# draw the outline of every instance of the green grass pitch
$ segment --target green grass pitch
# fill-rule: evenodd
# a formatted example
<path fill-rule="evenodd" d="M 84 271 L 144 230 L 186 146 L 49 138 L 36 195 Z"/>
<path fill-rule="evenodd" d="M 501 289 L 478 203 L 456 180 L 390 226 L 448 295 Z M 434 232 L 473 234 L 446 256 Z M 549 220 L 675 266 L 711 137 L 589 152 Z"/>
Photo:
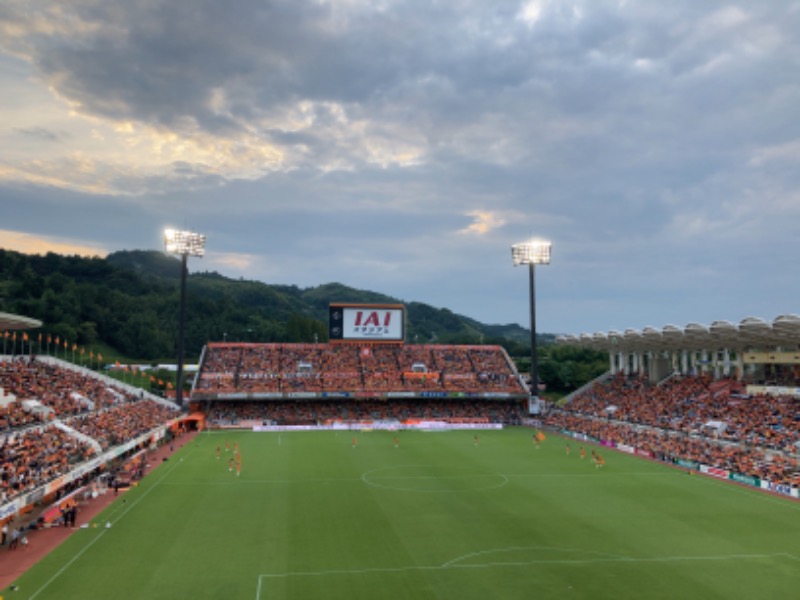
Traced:
<path fill-rule="evenodd" d="M 800 587 L 800 503 L 603 449 L 606 465 L 600 469 L 579 456 L 580 443 L 573 440 L 567 457 L 564 438 L 550 434 L 537 450 L 530 429 L 481 431 L 476 446 L 473 432 L 398 432 L 399 448 L 393 432 L 358 432 L 354 448 L 352 432 L 255 433 L 202 433 L 96 518 L 99 527 L 83 528 L 17 581 L 18 591 L 2 590 L 3 598 L 50 600 L 110 598 L 114 600 L 169 599 L 425 599 L 562 598 L 575 599 L 796 598 Z M 238 444 L 243 458 L 241 477 L 228 469 L 225 441 Z M 214 454 L 218 444 L 223 448 L 220 461 Z"/>

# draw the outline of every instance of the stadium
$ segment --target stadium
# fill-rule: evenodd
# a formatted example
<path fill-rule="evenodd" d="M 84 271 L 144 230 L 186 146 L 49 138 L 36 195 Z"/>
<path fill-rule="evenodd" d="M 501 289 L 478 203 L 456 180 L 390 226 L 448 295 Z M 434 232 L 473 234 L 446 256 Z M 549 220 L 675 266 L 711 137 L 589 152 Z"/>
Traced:
<path fill-rule="evenodd" d="M 3 547 L 0 551 L 0 595 L 4 598 L 362 598 L 378 596 L 389 598 L 627 598 L 792 597 L 800 585 L 798 502 L 800 434 L 800 318 L 793 316 L 679 328 L 561 337 L 557 343 L 589 347 L 609 353 L 609 371 L 559 404 L 541 403 L 502 346 L 406 344 L 404 306 L 332 303 L 329 342 L 304 344 L 210 341 L 204 349 L 185 406 L 43 352 L 39 321 L 13 315 L 0 316 L 5 345 L 0 370 Z"/>

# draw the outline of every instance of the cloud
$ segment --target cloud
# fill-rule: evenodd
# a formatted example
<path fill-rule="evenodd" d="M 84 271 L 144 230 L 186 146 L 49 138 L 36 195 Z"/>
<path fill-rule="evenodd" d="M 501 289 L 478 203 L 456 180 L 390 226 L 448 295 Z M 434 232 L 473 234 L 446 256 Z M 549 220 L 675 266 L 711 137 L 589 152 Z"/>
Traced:
<path fill-rule="evenodd" d="M 260 266 L 261 257 L 244 253 L 208 252 L 206 256 L 205 264 L 213 270 L 218 270 L 230 276 L 243 276 L 253 272 L 256 266 Z"/>
<path fill-rule="evenodd" d="M 0 109 L 8 125 L 0 130 L 0 193 L 6 229 L 83 239 L 102 248 L 160 247 L 159 226 L 182 219 L 208 235 L 210 254 L 202 265 L 263 280 L 312 285 L 333 280 L 442 304 L 489 321 L 527 321 L 525 285 L 509 267 L 508 245 L 535 235 L 554 241 L 554 263 L 542 273 L 542 322 L 564 332 L 575 319 L 602 323 L 604 307 L 657 324 L 661 305 L 676 311 L 738 302 L 752 285 L 717 293 L 730 273 L 771 288 L 775 304 L 798 295 L 788 280 L 798 224 L 797 107 L 800 100 L 800 11 L 788 3 L 627 2 L 616 0 L 381 1 L 243 0 L 228 5 L 211 0 L 83 0 L 69 3 L 29 0 L 5 4 L 0 12 Z M 765 266 L 753 248 L 763 248 L 773 264 Z M 506 293 L 520 286 L 519 299 Z"/>
<path fill-rule="evenodd" d="M 508 168 L 557 162 L 572 167 L 588 151 L 609 162 L 632 152 L 643 126 L 665 143 L 697 143 L 714 120 L 692 132 L 671 127 L 676 118 L 701 120 L 706 107 L 692 105 L 693 90 L 720 89 L 715 77 L 729 77 L 730 67 L 717 74 L 710 67 L 733 61 L 741 71 L 760 58 L 746 49 L 783 36 L 759 13 L 749 14 L 740 9 L 663 8 L 658 11 L 635 5 L 575 2 L 570 8 L 544 1 L 488 7 L 479 2 L 434 6 L 390 2 L 366 6 L 357 3 L 241 2 L 233 9 L 210 2 L 120 3 L 90 0 L 63 6 L 34 0 L 32 9 L 10 7 L 3 16 L 4 48 L 29 62 L 33 77 L 44 82 L 86 132 L 70 150 L 54 156 L 37 156 L 33 166 L 12 158 L 4 175 L 7 180 L 44 181 L 93 193 L 144 194 L 242 179 L 254 180 L 309 167 L 321 172 L 358 171 L 368 164 L 383 168 L 446 164 L 459 160 L 490 162 Z M 95 164 L 93 182 L 72 168 L 77 150 Z M 725 33 L 748 26 L 747 44 L 731 44 Z M 692 74 L 692 81 L 657 79 L 656 74 Z M 608 143 L 611 131 L 617 136 L 611 148 L 598 148 L 598 139 Z M 51 172 L 45 179 L 30 174 L 32 170 Z M 724 102 L 737 96 L 716 94 Z M 525 26 L 535 21 L 536 35 Z M 637 153 L 635 160 L 647 160 L 647 154 Z"/>
<path fill-rule="evenodd" d="M 470 235 L 485 235 L 491 231 L 501 227 L 506 223 L 505 219 L 490 211 L 474 210 L 466 213 L 469 216 L 473 217 L 474 221 L 470 225 L 463 229 L 459 230 L 459 234 Z"/>
<path fill-rule="evenodd" d="M 69 137 L 69 134 L 65 134 L 52 131 L 42 127 L 31 127 L 29 128 L 22 127 L 18 128 L 15 128 L 15 131 L 24 136 L 37 140 L 47 142 L 56 142 L 60 141 L 66 137 Z"/>
<path fill-rule="evenodd" d="M 97 256 L 102 257 L 109 253 L 106 249 L 98 246 L 88 245 L 82 241 L 53 236 L 44 236 L 18 231 L 0 230 L 0 244 L 4 249 L 17 251 L 22 253 L 43 255 L 49 252 L 66 255 L 77 255 L 91 257 Z"/>
<path fill-rule="evenodd" d="M 785 142 L 771 145 L 754 149 L 749 162 L 750 166 L 759 167 L 770 162 L 781 162 L 796 165 L 800 160 L 800 138 Z"/>
<path fill-rule="evenodd" d="M 542 18 L 544 9 L 544 4 L 543 0 L 530 0 L 523 3 L 515 17 L 530 27 L 534 26 Z"/>

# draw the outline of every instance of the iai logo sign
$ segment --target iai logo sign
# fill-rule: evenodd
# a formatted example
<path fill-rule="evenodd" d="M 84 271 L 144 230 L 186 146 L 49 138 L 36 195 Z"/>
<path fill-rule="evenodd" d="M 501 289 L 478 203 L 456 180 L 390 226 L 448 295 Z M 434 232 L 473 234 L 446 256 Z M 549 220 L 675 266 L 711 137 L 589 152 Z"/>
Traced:
<path fill-rule="evenodd" d="M 329 337 L 331 341 L 343 340 L 402 342 L 404 338 L 404 318 L 405 310 L 403 305 L 355 305 L 331 304 L 329 312 Z"/>

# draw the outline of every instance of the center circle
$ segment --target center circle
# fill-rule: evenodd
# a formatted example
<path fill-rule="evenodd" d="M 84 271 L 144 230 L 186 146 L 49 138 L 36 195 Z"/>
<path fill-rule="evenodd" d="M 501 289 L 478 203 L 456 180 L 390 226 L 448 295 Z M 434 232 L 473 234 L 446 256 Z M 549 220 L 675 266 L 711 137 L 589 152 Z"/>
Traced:
<path fill-rule="evenodd" d="M 397 491 L 436 492 L 444 493 L 451 492 L 478 491 L 495 489 L 508 484 L 507 476 L 495 473 L 481 473 L 467 467 L 462 468 L 449 466 L 445 467 L 434 465 L 410 465 L 404 466 L 388 467 L 377 469 L 364 473 L 361 478 L 368 486 Z"/>

